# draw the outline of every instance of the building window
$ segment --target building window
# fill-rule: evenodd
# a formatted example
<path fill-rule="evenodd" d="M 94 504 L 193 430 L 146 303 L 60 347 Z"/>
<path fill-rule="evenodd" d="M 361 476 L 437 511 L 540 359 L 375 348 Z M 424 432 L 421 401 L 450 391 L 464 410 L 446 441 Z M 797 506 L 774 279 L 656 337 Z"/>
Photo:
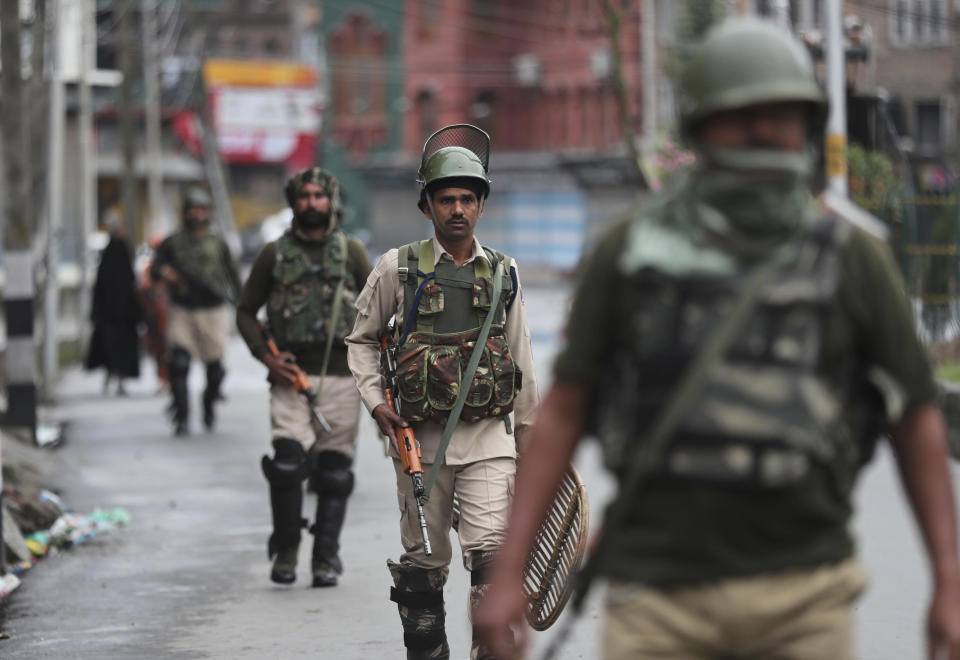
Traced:
<path fill-rule="evenodd" d="M 428 38 L 433 36 L 436 31 L 441 12 L 442 0 L 422 0 L 418 3 L 419 7 L 418 34 L 421 38 Z"/>
<path fill-rule="evenodd" d="M 386 111 L 385 80 L 386 34 L 375 25 L 368 14 L 359 11 L 348 16 L 345 24 L 332 35 L 330 49 L 333 62 L 332 82 L 334 93 L 334 115 L 338 118 L 353 115 L 384 115 Z"/>
<path fill-rule="evenodd" d="M 434 131 L 437 127 L 436 98 L 434 94 L 428 90 L 423 90 L 417 95 L 416 102 L 416 110 L 420 135 L 420 142 L 425 143 L 427 139 Z"/>
<path fill-rule="evenodd" d="M 916 101 L 916 143 L 919 151 L 928 153 L 938 151 L 941 143 L 941 104 L 939 100 L 932 101 Z"/>
<path fill-rule="evenodd" d="M 946 3 L 947 0 L 930 0 L 930 4 L 929 17 L 930 15 L 929 39 L 932 43 L 943 45 L 949 42 L 947 18 L 948 18 L 948 9 Z"/>
<path fill-rule="evenodd" d="M 923 0 L 918 0 L 915 4 L 913 15 L 914 21 L 914 40 L 921 43 L 927 41 L 927 32 L 929 24 L 927 16 L 927 3 Z"/>
<path fill-rule="evenodd" d="M 789 18 L 792 26 L 798 26 L 801 22 L 801 0 L 790 0 L 789 5 Z"/>
<path fill-rule="evenodd" d="M 896 45 L 943 45 L 949 43 L 947 0 L 890 0 L 890 39 Z"/>
<path fill-rule="evenodd" d="M 891 0 L 891 8 L 892 14 L 890 22 L 890 34 L 891 42 L 897 45 L 905 45 L 910 42 L 912 34 L 912 26 L 911 17 L 912 3 L 908 0 Z"/>
<path fill-rule="evenodd" d="M 496 97 L 494 92 L 490 90 L 485 90 L 478 93 L 475 97 L 470 107 L 469 112 L 472 123 L 492 136 L 494 134 L 495 120 L 495 109 Z"/>

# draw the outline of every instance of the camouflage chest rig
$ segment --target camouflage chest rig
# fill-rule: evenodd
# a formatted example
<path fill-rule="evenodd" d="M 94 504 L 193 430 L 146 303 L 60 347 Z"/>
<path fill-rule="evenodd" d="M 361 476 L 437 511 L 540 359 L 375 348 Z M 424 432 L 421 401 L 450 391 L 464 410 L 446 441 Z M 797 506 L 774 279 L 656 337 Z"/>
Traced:
<path fill-rule="evenodd" d="M 185 231 L 178 231 L 169 238 L 174 268 L 181 272 L 185 272 L 191 279 L 200 282 L 204 287 L 216 291 L 223 286 L 227 278 L 224 265 L 221 241 L 216 234 L 207 233 L 199 237 L 193 237 Z M 181 281 L 173 286 L 173 294 L 180 297 L 190 297 L 191 282 Z"/>
<path fill-rule="evenodd" d="M 840 269 L 839 250 L 851 229 L 835 217 L 812 221 L 796 244 L 795 253 L 781 264 L 759 290 L 752 310 L 733 343 L 716 364 L 655 464 L 653 477 L 764 488 L 786 487 L 803 481 L 815 467 L 823 468 L 842 493 L 848 490 L 862 460 L 865 420 L 874 418 L 862 367 L 852 355 L 841 365 L 825 365 L 821 362 L 825 320 L 838 292 Z M 600 418 L 606 463 L 617 472 L 629 461 L 633 442 L 644 435 L 660 410 L 668 406 L 677 382 L 718 323 L 735 302 L 746 273 L 714 274 L 668 274 L 655 268 L 642 267 L 628 274 L 625 290 L 628 296 L 619 343 L 627 347 L 618 354 L 614 388 Z"/>
<path fill-rule="evenodd" d="M 308 345 L 333 341 L 342 342 L 352 329 L 357 315 L 356 304 L 357 290 L 352 278 L 347 273 L 347 240 L 343 231 L 335 230 L 325 242 L 320 262 L 314 263 L 289 230 L 276 241 L 276 258 L 272 279 L 273 283 L 267 305 L 268 321 L 281 349 L 295 351 Z"/>
<path fill-rule="evenodd" d="M 476 344 L 481 326 L 489 313 L 495 316 L 460 416 L 463 422 L 473 422 L 490 417 L 505 417 L 513 410 L 515 398 L 522 385 L 522 373 L 512 357 L 504 332 L 503 321 L 516 293 L 515 273 L 503 274 L 501 298 L 493 302 L 493 266 L 505 260 L 504 254 L 484 248 L 487 259 L 477 258 L 470 264 L 459 266 L 447 261 L 440 261 L 432 272 L 423 272 L 434 263 L 434 248 L 432 239 L 400 247 L 398 262 L 400 282 L 404 285 L 404 324 L 398 339 L 397 367 L 401 416 L 412 422 L 428 420 L 442 423 L 447 420 L 463 385 L 462 376 Z"/>

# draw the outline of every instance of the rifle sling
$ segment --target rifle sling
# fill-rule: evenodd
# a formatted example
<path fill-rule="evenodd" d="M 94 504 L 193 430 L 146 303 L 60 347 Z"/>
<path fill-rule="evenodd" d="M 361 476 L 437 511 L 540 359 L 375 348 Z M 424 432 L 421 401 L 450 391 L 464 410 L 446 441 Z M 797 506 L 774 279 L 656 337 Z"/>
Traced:
<path fill-rule="evenodd" d="M 334 294 L 332 314 L 328 326 L 327 338 L 318 386 L 316 389 L 316 393 L 318 400 L 321 394 L 325 377 L 327 370 L 332 349 L 333 341 L 339 319 L 341 308 L 340 304 L 344 288 L 346 276 L 346 255 L 341 265 L 339 281 Z M 341 244 L 341 249 L 345 255 L 347 248 L 345 235 L 341 232 L 334 235 Z"/>
<path fill-rule="evenodd" d="M 462 375 L 458 396 L 446 422 L 438 449 L 426 480 L 423 500 L 428 501 L 431 490 L 445 457 L 445 453 L 458 422 L 476 370 L 490 330 L 502 289 L 503 262 L 499 261 L 496 266 L 493 277 L 492 307 L 485 319 L 466 369 Z"/>

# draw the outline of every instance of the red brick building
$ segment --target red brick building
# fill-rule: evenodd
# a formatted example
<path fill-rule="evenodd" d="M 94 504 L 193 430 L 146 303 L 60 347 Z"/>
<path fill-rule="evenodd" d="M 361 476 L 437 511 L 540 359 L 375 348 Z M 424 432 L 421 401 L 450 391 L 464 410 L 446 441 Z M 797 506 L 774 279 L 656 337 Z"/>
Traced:
<path fill-rule="evenodd" d="M 407 0 L 403 40 L 405 77 L 404 92 L 409 105 L 404 122 L 404 149 L 416 153 L 432 130 L 449 123 L 468 121 L 484 128 L 493 136 L 497 151 L 557 150 L 590 153 L 604 152 L 622 146 L 609 50 L 609 24 L 601 2 L 591 0 L 564 2 L 541 0 L 520 3 L 503 0 Z M 626 3 L 621 20 L 621 58 L 635 131 L 639 133 L 640 2 Z"/>

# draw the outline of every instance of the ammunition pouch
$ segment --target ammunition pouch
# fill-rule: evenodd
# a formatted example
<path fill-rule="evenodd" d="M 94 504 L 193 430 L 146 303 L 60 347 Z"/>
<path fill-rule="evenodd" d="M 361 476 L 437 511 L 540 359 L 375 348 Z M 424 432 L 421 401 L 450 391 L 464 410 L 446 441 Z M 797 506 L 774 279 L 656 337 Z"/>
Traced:
<path fill-rule="evenodd" d="M 462 377 L 476 345 L 479 329 L 464 332 L 443 334 L 413 332 L 397 351 L 397 372 L 399 395 L 400 415 L 412 423 L 427 420 L 444 423 L 452 410 L 462 386 Z M 484 418 L 505 416 L 513 410 L 516 397 L 522 386 L 522 372 L 513 359 L 503 333 L 502 325 L 493 327 L 483 349 L 460 418 L 463 422 L 474 422 Z"/>

